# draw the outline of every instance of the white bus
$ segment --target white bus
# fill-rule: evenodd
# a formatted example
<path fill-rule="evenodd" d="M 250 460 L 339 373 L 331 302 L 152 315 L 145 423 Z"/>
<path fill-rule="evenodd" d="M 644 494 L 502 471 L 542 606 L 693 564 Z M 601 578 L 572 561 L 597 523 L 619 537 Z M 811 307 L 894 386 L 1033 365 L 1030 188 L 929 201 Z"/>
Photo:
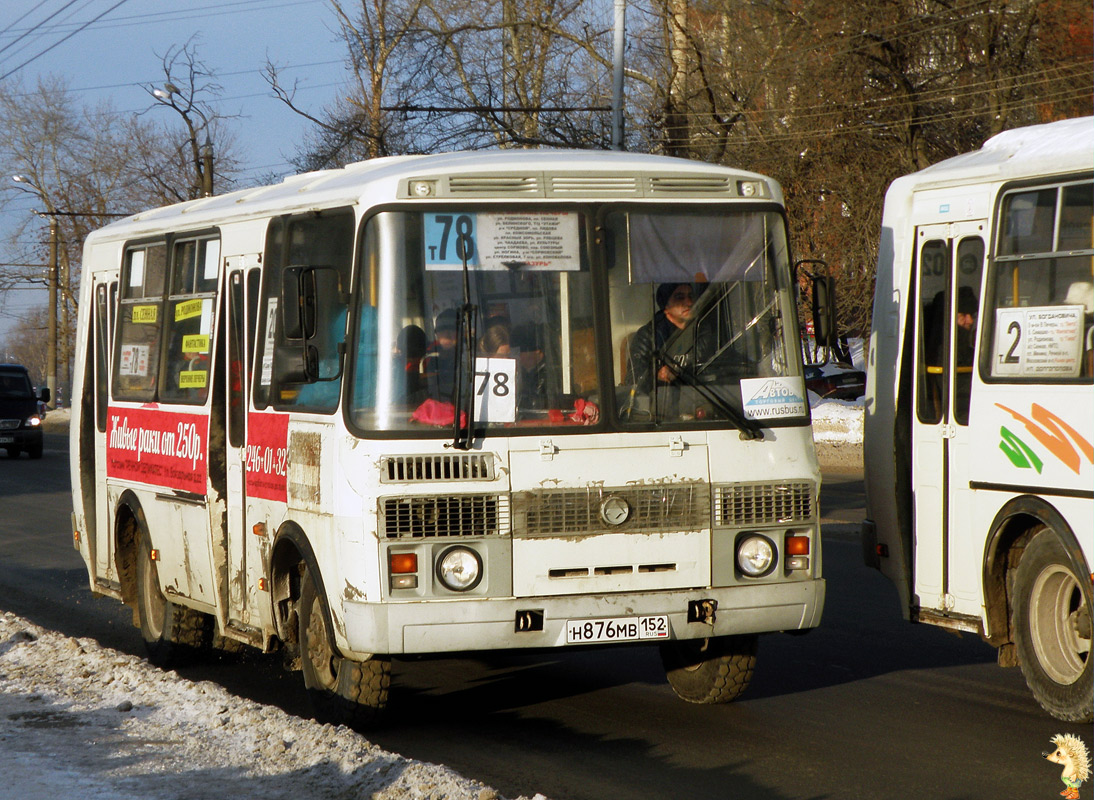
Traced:
<path fill-rule="evenodd" d="M 751 679 L 759 633 L 807 630 L 819 624 L 824 598 L 817 504 L 820 476 L 812 444 L 781 188 L 764 176 L 674 159 L 613 153 L 514 151 L 380 159 L 137 214 L 89 235 L 84 252 L 76 378 L 82 392 L 71 429 L 74 543 L 86 562 L 91 590 L 130 604 L 153 659 L 159 663 L 212 646 L 283 649 L 322 717 L 366 724 L 385 706 L 393 656 L 631 642 L 659 644 L 672 688 L 688 702 L 727 702 Z"/>
<path fill-rule="evenodd" d="M 896 583 L 905 615 L 913 620 L 978 634 L 997 648 L 1001 666 L 1020 665 L 1032 693 L 1047 711 L 1062 720 L 1092 720 L 1091 569 L 1094 546 L 1094 397 L 1091 366 L 1094 290 L 1092 229 L 1094 117 L 1007 131 L 988 140 L 981 150 L 953 158 L 893 182 L 885 199 L 869 355 L 865 427 L 867 514 L 864 532 L 864 557 Z"/>

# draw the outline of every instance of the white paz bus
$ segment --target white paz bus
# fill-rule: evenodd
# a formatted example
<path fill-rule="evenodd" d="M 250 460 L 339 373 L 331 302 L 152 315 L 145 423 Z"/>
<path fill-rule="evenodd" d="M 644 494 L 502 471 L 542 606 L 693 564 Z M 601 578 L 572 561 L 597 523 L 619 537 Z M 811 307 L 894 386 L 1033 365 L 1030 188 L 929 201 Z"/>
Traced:
<path fill-rule="evenodd" d="M 281 649 L 302 674 L 320 716 L 366 723 L 386 705 L 392 659 L 402 655 L 632 643 L 658 644 L 675 693 L 692 703 L 728 702 L 745 689 L 753 673 L 758 633 L 807 630 L 819 624 L 824 598 L 817 504 L 819 477 L 804 389 L 786 223 L 780 186 L 763 176 L 673 159 L 619 154 L 518 151 L 381 159 L 137 214 L 89 235 L 84 252 L 76 378 L 81 394 L 71 432 L 75 545 L 86 562 L 91 590 L 128 603 L 156 662 L 213 646 Z"/>
<path fill-rule="evenodd" d="M 1094 531 L 1094 392 L 1092 388 L 1094 117 L 1007 131 L 988 140 L 980 151 L 958 156 L 895 181 L 886 195 L 870 345 L 865 428 L 867 511 L 863 554 L 897 584 L 905 614 L 913 620 L 978 634 L 997 648 L 1001 666 L 1019 665 L 1034 696 L 1048 712 L 1065 721 L 1092 720 L 1091 598 Z"/>

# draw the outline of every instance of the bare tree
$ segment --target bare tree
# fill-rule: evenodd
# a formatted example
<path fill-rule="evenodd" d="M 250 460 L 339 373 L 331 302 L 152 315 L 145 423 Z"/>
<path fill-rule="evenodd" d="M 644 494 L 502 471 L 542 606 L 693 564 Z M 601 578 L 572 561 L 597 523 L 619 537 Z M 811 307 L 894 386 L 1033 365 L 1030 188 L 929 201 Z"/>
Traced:
<path fill-rule="evenodd" d="M 318 111 L 307 109 L 297 98 L 299 82 L 285 83 L 284 69 L 271 62 L 266 64 L 266 78 L 274 92 L 288 107 L 314 124 L 316 131 L 297 157 L 297 165 L 305 169 L 318 169 L 341 165 L 356 160 L 416 151 L 415 136 L 403 116 L 388 107 L 407 103 L 422 90 L 420 77 L 422 53 L 428 52 L 420 21 L 424 0 L 329 0 L 338 23 L 337 35 L 345 48 L 350 76 L 344 91 L 334 101 Z"/>
<path fill-rule="evenodd" d="M 165 80 L 161 86 L 150 85 L 145 88 L 158 106 L 169 108 L 177 113 L 183 124 L 184 135 L 169 162 L 175 169 L 165 177 L 159 171 L 164 165 L 163 154 L 142 136 L 145 157 L 142 173 L 145 179 L 157 185 L 166 192 L 175 195 L 172 200 L 182 200 L 213 195 L 215 185 L 231 185 L 239 164 L 234 154 L 235 138 L 223 123 L 231 117 L 217 111 L 214 104 L 224 90 L 214 73 L 198 56 L 196 43 L 193 38 L 184 44 L 171 47 L 161 58 Z M 189 178 L 185 192 L 179 192 L 178 172 L 180 167 Z"/>

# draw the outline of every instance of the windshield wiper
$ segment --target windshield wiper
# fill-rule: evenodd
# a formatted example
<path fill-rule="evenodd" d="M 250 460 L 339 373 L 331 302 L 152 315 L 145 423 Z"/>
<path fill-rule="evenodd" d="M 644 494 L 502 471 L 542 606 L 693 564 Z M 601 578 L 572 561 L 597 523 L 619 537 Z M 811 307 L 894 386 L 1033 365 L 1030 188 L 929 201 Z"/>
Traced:
<path fill-rule="evenodd" d="M 698 379 L 693 370 L 678 363 L 668 355 L 662 346 L 655 355 L 657 361 L 669 367 L 677 380 L 694 389 L 705 399 L 713 405 L 722 413 L 740 430 L 742 438 L 753 440 L 761 440 L 765 437 L 761 426 L 744 415 L 743 410 L 739 410 L 731 404 L 717 392 L 705 385 Z"/>

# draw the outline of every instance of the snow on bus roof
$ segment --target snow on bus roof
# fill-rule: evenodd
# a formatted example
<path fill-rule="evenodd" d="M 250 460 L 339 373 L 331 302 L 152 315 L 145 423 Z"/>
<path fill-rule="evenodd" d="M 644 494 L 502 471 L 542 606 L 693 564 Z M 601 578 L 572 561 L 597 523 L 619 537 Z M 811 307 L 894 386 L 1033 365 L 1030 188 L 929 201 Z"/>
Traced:
<path fill-rule="evenodd" d="M 978 175 L 1006 178 L 1022 175 L 1049 174 L 1094 168 L 1094 117 L 1081 117 L 1004 131 L 988 139 L 980 150 L 959 155 L 934 164 L 914 174 L 925 180 L 943 180 Z"/>

